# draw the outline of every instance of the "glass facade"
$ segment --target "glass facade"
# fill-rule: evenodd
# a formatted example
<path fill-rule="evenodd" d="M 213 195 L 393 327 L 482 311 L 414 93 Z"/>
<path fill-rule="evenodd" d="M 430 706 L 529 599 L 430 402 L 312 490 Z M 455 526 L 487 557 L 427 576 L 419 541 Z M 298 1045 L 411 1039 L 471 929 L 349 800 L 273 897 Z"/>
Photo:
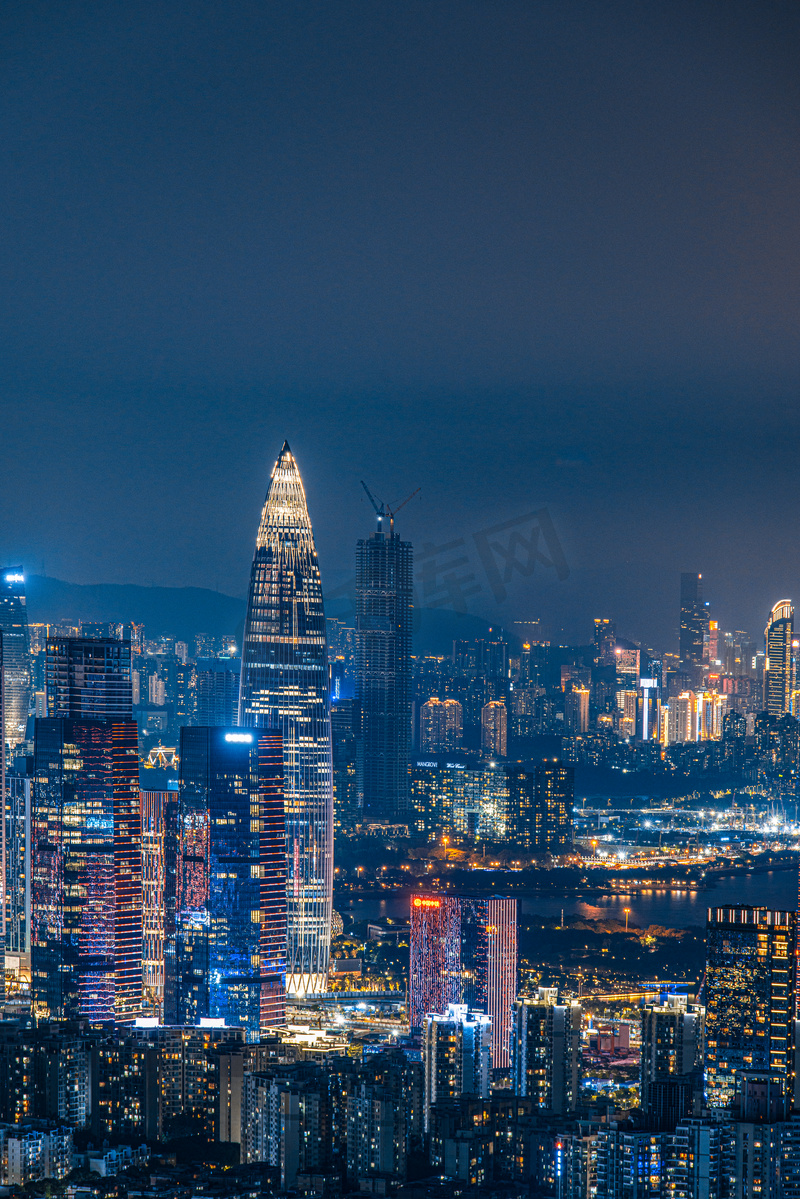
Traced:
<path fill-rule="evenodd" d="M 4 713 L 4 740 L 6 748 L 12 748 L 25 739 L 26 726 L 32 695 L 30 645 L 23 572 L 21 567 L 11 567 L 0 570 L 0 632 L 1 636 Z"/>
<path fill-rule="evenodd" d="M 702 575 L 694 573 L 682 573 L 680 587 L 680 628 L 679 651 L 681 666 L 689 669 L 701 666 L 704 659 L 704 644 L 708 631 L 708 615 L 703 599 L 703 590 Z"/>
<path fill-rule="evenodd" d="M 279 730 L 283 738 L 286 831 L 287 989 L 296 994 L 318 993 L 326 990 L 330 949 L 333 870 L 333 804 L 330 714 L 325 620 L 320 573 L 302 481 L 289 445 L 285 443 L 274 468 L 259 527 L 251 575 L 242 654 L 239 726 Z"/>
<path fill-rule="evenodd" d="M 137 726 L 132 721 L 84 721 L 58 718 L 36 720 L 34 767 L 31 951 L 34 1011 L 38 1018 L 132 1021 L 141 1014 L 142 972 L 142 895 Z"/>
<path fill-rule="evenodd" d="M 434 840 L 444 834 L 461 844 L 483 841 L 494 842 L 505 841 L 512 831 L 513 801 L 514 795 L 510 783 L 510 769 L 502 764 L 486 762 L 473 767 L 464 762 L 452 761 L 445 758 L 417 758 L 412 761 L 410 773 L 410 822 L 415 831 L 427 833 L 429 840 Z"/>
<path fill-rule="evenodd" d="M 176 863 L 169 862 L 170 838 L 166 863 L 167 913 L 174 912 L 174 952 L 166 954 L 167 972 L 174 971 L 174 980 L 167 980 L 167 1023 L 197 1026 L 202 1019 L 224 1020 L 228 1026 L 245 1028 L 251 1039 L 257 1039 L 261 1028 L 285 1024 L 286 920 L 285 882 L 286 876 L 285 827 L 283 804 L 283 753 L 280 733 L 242 731 L 235 727 L 189 727 L 181 730 L 179 806 L 177 816 Z"/>
<path fill-rule="evenodd" d="M 69 717 L 85 720 L 131 720 L 132 710 L 131 642 L 112 639 L 75 638 L 54 638 L 46 642 L 45 677 L 48 717 Z"/>
<path fill-rule="evenodd" d="M 379 528 L 372 536 L 357 543 L 356 562 L 356 694 L 359 722 L 356 777 L 359 806 L 364 820 L 404 819 L 408 808 L 409 790 L 408 770 L 411 738 L 412 545 L 390 531 L 388 535 Z"/>

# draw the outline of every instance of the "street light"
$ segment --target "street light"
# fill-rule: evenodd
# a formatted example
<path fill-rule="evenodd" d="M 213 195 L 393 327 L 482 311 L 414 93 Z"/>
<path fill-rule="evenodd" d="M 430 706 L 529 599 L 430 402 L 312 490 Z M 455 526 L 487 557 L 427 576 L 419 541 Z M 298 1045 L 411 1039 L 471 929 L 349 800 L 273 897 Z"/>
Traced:
<path fill-rule="evenodd" d="M 448 836 L 443 836 L 443 843 L 445 850 L 445 863 L 447 860 L 447 856 L 449 840 Z"/>
<path fill-rule="evenodd" d="M 624 910 L 626 918 L 625 923 L 625 931 L 628 932 L 628 922 L 629 916 L 631 909 L 627 907 Z"/>

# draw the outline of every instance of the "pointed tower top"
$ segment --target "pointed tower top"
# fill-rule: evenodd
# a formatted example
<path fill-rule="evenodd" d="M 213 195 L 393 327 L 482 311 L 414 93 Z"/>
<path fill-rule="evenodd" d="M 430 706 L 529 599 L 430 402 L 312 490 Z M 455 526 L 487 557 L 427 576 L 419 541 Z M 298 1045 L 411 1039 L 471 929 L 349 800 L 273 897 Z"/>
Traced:
<path fill-rule="evenodd" d="M 308 539 L 313 553 L 311 526 L 302 480 L 288 441 L 284 441 L 271 475 L 270 483 L 262 514 L 256 543 L 257 547 L 264 546 L 278 533 L 282 539 L 292 533 L 301 535 L 301 540 Z"/>

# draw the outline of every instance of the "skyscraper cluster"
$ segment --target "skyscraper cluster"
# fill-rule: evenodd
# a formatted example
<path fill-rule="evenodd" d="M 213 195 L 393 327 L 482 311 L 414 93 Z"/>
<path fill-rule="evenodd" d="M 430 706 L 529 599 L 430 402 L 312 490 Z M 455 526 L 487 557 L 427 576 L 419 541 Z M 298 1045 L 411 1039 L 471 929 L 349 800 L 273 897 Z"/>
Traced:
<path fill-rule="evenodd" d="M 699 573 L 681 576 L 678 653 L 663 653 L 621 637 L 611 617 L 596 618 L 587 646 L 515 640 L 496 628 L 442 656 L 412 655 L 412 546 L 395 532 L 393 514 L 380 505 L 377 529 L 356 545 L 354 626 L 325 617 L 321 575 L 303 483 L 292 450 L 284 443 L 272 473 L 259 523 L 241 638 L 146 639 L 142 625 L 27 626 L 23 571 L 8 567 L 0 586 L 5 808 L 2 836 L 6 966 L 15 1005 L 28 993 L 33 1017 L 0 1022 L 0 1064 L 10 1079 L 0 1106 L 0 1180 L 17 1151 L 4 1124 L 42 1118 L 32 1162 L 66 1161 L 73 1141 L 53 1125 L 90 1132 L 99 1143 L 124 1136 L 161 1141 L 183 1133 L 237 1146 L 242 1163 L 269 1167 L 274 1186 L 320 1195 L 343 1183 L 382 1194 L 406 1177 L 412 1159 L 465 1186 L 520 1184 L 557 1199 L 719 1199 L 800 1193 L 797 913 L 764 907 L 718 906 L 708 913 L 706 966 L 701 994 L 691 999 L 669 985 L 642 1005 L 638 1111 L 622 1119 L 588 1101 L 583 1063 L 587 1032 L 583 995 L 550 984 L 535 957 L 525 960 L 521 993 L 516 854 L 545 867 L 600 865 L 585 847 L 574 846 L 575 776 L 579 766 L 697 771 L 725 767 L 745 782 L 764 780 L 767 761 L 796 780 L 800 758 L 793 606 L 780 600 L 768 616 L 763 651 L 741 629 L 728 634 L 712 619 Z M 394 1012 L 393 1042 L 381 1041 L 378 1014 L 363 1045 L 324 1012 L 329 985 L 354 1004 L 363 962 L 330 956 L 344 923 L 332 911 L 334 829 L 370 848 L 412 839 L 432 872 L 413 884 L 408 924 L 369 926 L 400 958 L 408 935 L 407 1027 Z M 400 1009 L 405 965 L 387 973 L 383 998 Z M 286 1015 L 314 1012 L 300 1032 Z M 119 1161 L 134 1161 L 134 1148 L 114 1145 Z"/>
<path fill-rule="evenodd" d="M 157 671 L 144 675 L 141 627 L 89 626 L 36 630 L 41 669 L 35 703 L 22 570 L 3 571 L 2 609 L 5 766 L 9 765 L 5 821 L 6 945 L 22 988 L 28 978 L 37 1020 L 89 1019 L 123 1026 L 146 1016 L 180 1026 L 218 1020 L 258 1038 L 261 1029 L 285 1023 L 285 992 L 324 991 L 327 982 L 332 892 L 332 781 L 327 655 L 320 575 L 302 482 L 289 446 L 284 445 L 273 472 L 259 526 L 233 711 L 229 646 L 192 676 L 202 702 L 189 712 L 188 646 L 177 642 L 156 657 Z M 176 788 L 167 780 L 149 789 L 139 785 L 141 708 L 167 694 L 186 719 L 175 751 L 159 749 L 153 766 L 180 765 Z M 205 675 L 226 682 L 223 688 L 204 686 Z"/>

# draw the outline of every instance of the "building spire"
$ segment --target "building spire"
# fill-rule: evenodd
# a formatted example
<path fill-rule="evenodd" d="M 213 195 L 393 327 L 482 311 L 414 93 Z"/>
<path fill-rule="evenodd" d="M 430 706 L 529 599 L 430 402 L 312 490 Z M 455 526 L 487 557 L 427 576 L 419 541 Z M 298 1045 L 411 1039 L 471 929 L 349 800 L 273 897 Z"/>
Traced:
<path fill-rule="evenodd" d="M 313 551 L 312 529 L 303 484 L 298 467 L 287 441 L 284 441 L 271 475 L 270 482 L 261 517 L 256 544 L 258 549 L 270 544 L 285 543 L 287 536 L 294 545 L 303 540 L 306 549 Z"/>

